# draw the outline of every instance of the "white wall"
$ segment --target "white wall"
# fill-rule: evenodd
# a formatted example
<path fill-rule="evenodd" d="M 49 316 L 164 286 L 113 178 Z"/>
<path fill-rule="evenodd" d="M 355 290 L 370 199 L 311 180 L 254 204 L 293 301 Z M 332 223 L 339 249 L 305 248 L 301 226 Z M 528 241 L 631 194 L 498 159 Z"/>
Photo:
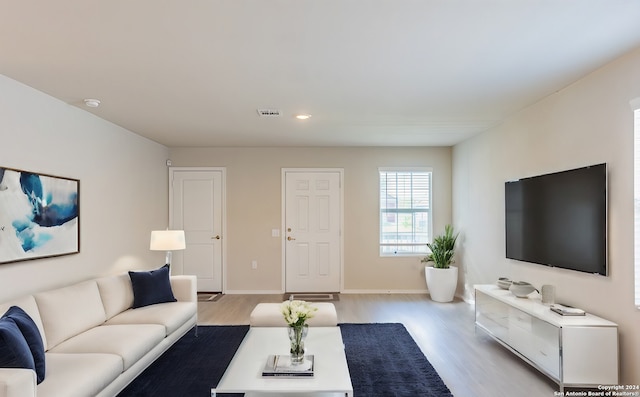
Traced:
<path fill-rule="evenodd" d="M 453 154 L 453 210 L 455 227 L 462 232 L 460 255 L 466 278 L 466 291 L 469 298 L 474 284 L 492 283 L 501 276 L 528 281 L 539 287 L 543 284 L 556 285 L 556 301 L 579 307 L 618 323 L 620 327 L 620 352 L 623 384 L 640 384 L 640 311 L 634 308 L 633 233 L 633 115 L 629 102 L 640 95 L 640 50 L 636 50 L 510 118 L 500 126 L 454 147 Z M 610 278 L 514 261 L 505 259 L 504 230 L 504 181 L 595 164 L 608 163 L 609 179 L 608 200 L 609 264 Z"/>
<path fill-rule="evenodd" d="M 292 147 L 288 148 L 171 148 L 170 157 L 174 166 L 206 166 L 227 167 L 227 233 L 225 240 L 227 251 L 226 275 L 228 291 L 278 291 L 282 290 L 282 253 L 281 238 L 271 238 L 271 229 L 281 229 L 281 168 L 313 167 L 318 168 L 344 168 L 344 285 L 347 292 L 426 291 L 423 267 L 419 257 L 401 258 L 379 257 L 379 186 L 378 167 L 433 167 L 434 233 L 441 233 L 447 223 L 451 223 L 451 151 L 450 147 L 430 148 L 404 148 L 328 147 L 310 148 Z M 252 271 L 250 262 L 254 259 L 258 261 L 258 269 Z"/>
<path fill-rule="evenodd" d="M 80 254 L 5 264 L 0 264 L 0 301 L 31 292 L 67 284 L 76 281 L 133 268 L 152 268 L 163 264 L 165 254 L 148 251 L 150 229 L 167 227 L 167 169 L 165 163 L 168 153 L 167 148 L 105 121 L 85 111 L 60 101 L 6 77 L 0 76 L 0 166 L 72 178 L 80 179 Z"/>

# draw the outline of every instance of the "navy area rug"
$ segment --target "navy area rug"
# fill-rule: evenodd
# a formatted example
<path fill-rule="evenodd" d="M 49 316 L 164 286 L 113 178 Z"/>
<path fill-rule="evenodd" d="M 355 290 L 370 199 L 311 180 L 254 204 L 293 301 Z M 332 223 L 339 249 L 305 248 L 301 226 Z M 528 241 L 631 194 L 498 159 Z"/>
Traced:
<path fill-rule="evenodd" d="M 347 361 L 354 390 L 354 397 L 442 397 L 453 396 L 402 324 L 392 323 L 381 324 L 340 324 L 344 342 Z M 120 393 L 117 397 L 144 397 L 148 396 L 165 397 L 187 396 L 192 397 L 210 397 L 210 390 L 217 385 L 234 354 L 248 330 L 249 326 L 199 326 L 197 338 L 193 329 L 175 344 Z"/>
<path fill-rule="evenodd" d="M 381 323 L 377 324 L 340 324 L 346 356 L 355 397 L 369 397 L 373 396 L 386 397 L 443 397 L 452 396 L 450 391 L 402 324 L 396 323 Z"/>

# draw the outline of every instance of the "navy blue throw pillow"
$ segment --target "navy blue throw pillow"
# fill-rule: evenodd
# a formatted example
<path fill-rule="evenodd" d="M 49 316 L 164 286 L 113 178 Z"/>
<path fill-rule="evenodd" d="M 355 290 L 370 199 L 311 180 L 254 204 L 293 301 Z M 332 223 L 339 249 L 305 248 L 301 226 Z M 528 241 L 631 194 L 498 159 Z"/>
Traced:
<path fill-rule="evenodd" d="M 150 271 L 136 272 L 129 271 L 129 275 L 132 283 L 133 293 L 134 297 L 133 308 L 138 308 L 159 303 L 172 302 L 177 302 L 172 291 L 169 278 L 169 266 L 166 265 L 158 269 Z"/>
<path fill-rule="evenodd" d="M 0 367 L 5 368 L 23 368 L 30 369 L 35 371 L 35 366 L 33 357 L 28 345 L 17 324 L 10 318 L 4 317 L 0 319 Z"/>
<path fill-rule="evenodd" d="M 38 328 L 32 318 L 21 308 L 17 306 L 12 306 L 3 316 L 3 318 L 10 318 L 15 322 L 27 343 L 28 346 L 33 357 L 38 384 L 44 380 L 45 376 L 45 354 L 43 340 Z"/>

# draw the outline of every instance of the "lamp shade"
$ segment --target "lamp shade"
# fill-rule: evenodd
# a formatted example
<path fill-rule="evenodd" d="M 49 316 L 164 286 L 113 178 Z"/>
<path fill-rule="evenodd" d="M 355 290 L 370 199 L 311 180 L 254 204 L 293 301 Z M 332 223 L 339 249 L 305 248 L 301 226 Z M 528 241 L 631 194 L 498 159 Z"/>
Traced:
<path fill-rule="evenodd" d="M 156 231 L 152 231 L 150 241 L 150 250 L 169 251 L 180 250 L 184 250 L 186 247 L 185 234 L 183 230 L 160 230 Z"/>

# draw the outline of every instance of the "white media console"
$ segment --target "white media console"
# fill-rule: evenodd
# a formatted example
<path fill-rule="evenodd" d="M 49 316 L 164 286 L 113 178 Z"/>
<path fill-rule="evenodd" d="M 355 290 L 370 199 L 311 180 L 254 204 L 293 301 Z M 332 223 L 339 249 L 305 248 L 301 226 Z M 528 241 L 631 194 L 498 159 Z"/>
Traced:
<path fill-rule="evenodd" d="M 476 326 L 484 330 L 497 341 L 556 382 L 562 391 L 567 387 L 596 387 L 600 385 L 617 385 L 619 381 L 618 334 L 617 324 L 593 315 L 587 314 L 583 316 L 563 316 L 552 311 L 537 298 L 517 298 L 510 291 L 502 289 L 495 285 L 475 285 L 475 318 Z"/>

